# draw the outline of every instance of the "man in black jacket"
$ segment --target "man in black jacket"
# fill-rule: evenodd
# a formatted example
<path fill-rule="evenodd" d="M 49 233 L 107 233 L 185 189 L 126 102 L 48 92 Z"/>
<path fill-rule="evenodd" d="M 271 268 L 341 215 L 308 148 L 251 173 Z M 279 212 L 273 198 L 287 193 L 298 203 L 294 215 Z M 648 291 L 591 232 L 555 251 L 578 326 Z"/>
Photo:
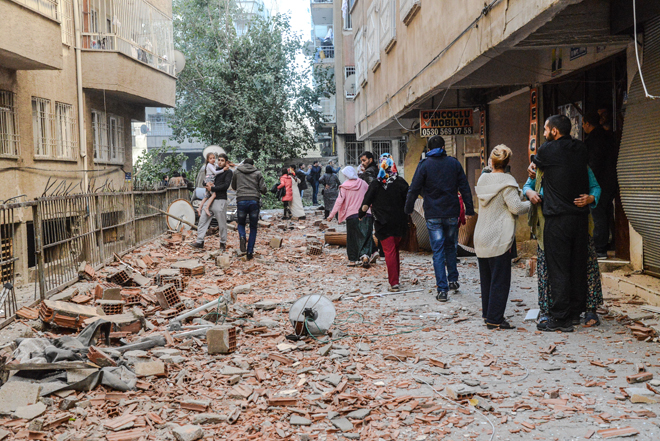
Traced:
<path fill-rule="evenodd" d="M 459 289 L 456 249 L 458 236 L 458 222 L 461 209 L 458 195 L 459 191 L 466 207 L 466 216 L 471 217 L 474 213 L 471 190 L 462 166 L 457 159 L 447 155 L 445 148 L 445 140 L 440 136 L 433 136 L 427 141 L 428 152 L 425 159 L 420 162 L 416 170 L 407 196 L 405 210 L 406 214 L 412 214 L 416 200 L 421 193 L 424 198 L 424 209 L 433 255 L 433 262 L 437 288 L 437 301 L 446 302 L 449 289 L 455 292 Z"/>
<path fill-rule="evenodd" d="M 588 164 L 587 148 L 583 142 L 570 138 L 571 120 L 562 114 L 549 117 L 545 124 L 544 138 L 548 141 L 541 146 L 533 161 L 539 169 L 543 171 L 543 184 L 544 192 L 542 210 L 545 220 L 543 236 L 548 273 L 548 279 L 551 291 L 550 319 L 538 325 L 538 329 L 544 331 L 553 331 L 572 332 L 574 318 L 578 320 L 586 305 L 588 245 L 588 222 L 589 206 L 579 207 L 573 202 L 581 196 L 589 193 Z"/>
<path fill-rule="evenodd" d="M 378 173 L 378 167 L 375 162 L 373 153 L 369 151 L 364 151 L 359 158 L 361 164 L 360 169 L 363 170 L 358 172 L 358 177 L 363 180 L 369 185 L 377 177 Z"/>
<path fill-rule="evenodd" d="M 227 232 L 226 220 L 227 202 L 227 191 L 231 184 L 233 175 L 231 170 L 227 169 L 222 173 L 216 175 L 214 183 L 209 183 L 206 187 L 208 191 L 215 192 L 216 196 L 209 210 L 216 219 L 219 226 L 220 248 L 223 252 L 226 248 Z M 191 244 L 192 247 L 203 249 L 205 236 L 213 217 L 207 215 L 203 209 L 202 211 L 198 226 L 198 233 L 196 242 Z M 221 153 L 217 155 L 217 168 L 224 168 L 228 160 L 227 154 Z"/>
<path fill-rule="evenodd" d="M 591 211 L 594 223 L 593 240 L 599 258 L 607 258 L 610 228 L 610 214 L 613 209 L 613 202 L 617 189 L 616 162 L 616 151 L 613 138 L 600 124 L 600 115 L 596 112 L 588 112 L 583 119 L 583 129 L 587 136 L 585 142 L 587 149 L 589 161 L 589 166 L 592 170 L 597 181 L 601 188 L 601 195 L 598 203 Z"/>
<path fill-rule="evenodd" d="M 248 158 L 243 161 L 243 164 L 237 167 L 232 180 L 232 188 L 236 190 L 237 210 L 237 220 L 239 236 L 240 251 L 246 254 L 247 260 L 252 260 L 257 233 L 260 209 L 260 198 L 267 193 L 267 188 L 263 177 L 260 171 L 255 168 L 253 159 Z M 250 229 L 249 240 L 246 240 L 246 226 L 249 220 Z"/>

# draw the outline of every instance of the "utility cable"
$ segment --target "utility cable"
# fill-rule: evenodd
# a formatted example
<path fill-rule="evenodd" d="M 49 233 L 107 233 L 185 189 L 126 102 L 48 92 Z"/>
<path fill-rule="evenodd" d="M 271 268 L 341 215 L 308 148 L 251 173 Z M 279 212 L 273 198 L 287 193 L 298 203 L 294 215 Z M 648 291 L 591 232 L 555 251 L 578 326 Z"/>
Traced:
<path fill-rule="evenodd" d="M 637 29 L 636 6 L 636 0 L 633 0 L 633 14 L 634 30 L 634 34 L 635 52 L 637 65 L 640 78 L 645 94 L 646 98 L 653 99 L 660 98 L 660 96 L 655 96 L 648 93 L 647 87 L 645 83 L 643 75 L 639 55 L 638 44 Z"/>

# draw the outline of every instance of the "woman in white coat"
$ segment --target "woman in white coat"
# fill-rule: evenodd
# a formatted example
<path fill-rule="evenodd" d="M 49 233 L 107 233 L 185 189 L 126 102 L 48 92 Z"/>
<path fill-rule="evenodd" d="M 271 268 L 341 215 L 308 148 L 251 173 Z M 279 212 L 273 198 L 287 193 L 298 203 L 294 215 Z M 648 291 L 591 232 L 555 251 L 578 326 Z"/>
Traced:
<path fill-rule="evenodd" d="M 512 153 L 510 149 L 504 145 L 498 145 L 492 151 L 489 161 L 492 172 L 482 174 L 476 186 L 476 192 L 479 203 L 478 221 L 475 228 L 474 239 L 475 251 L 477 256 L 480 275 L 482 302 L 482 315 L 489 329 L 511 329 L 516 328 L 503 319 L 509 294 L 511 279 L 511 260 L 516 256 L 515 233 L 517 216 L 529 212 L 531 204 L 529 201 L 521 202 L 520 189 L 515 179 L 505 171 Z"/>
<path fill-rule="evenodd" d="M 306 218 L 303 206 L 302 199 L 298 185 L 300 181 L 296 176 L 296 172 L 295 165 L 291 165 L 289 168 L 289 173 L 292 179 L 292 200 L 290 210 L 291 208 L 291 215 L 295 218 L 304 220 Z"/>

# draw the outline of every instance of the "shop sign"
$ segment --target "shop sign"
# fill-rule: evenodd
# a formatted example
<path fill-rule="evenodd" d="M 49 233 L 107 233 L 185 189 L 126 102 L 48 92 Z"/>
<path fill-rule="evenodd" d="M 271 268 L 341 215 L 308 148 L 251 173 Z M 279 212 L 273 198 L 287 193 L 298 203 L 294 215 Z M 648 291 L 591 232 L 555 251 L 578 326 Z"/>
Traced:
<path fill-rule="evenodd" d="M 587 54 L 587 47 L 574 47 L 570 48 L 570 53 L 569 60 L 571 61 L 581 57 Z"/>
<path fill-rule="evenodd" d="M 424 110 L 420 111 L 420 133 L 421 137 L 430 137 L 438 135 L 470 135 L 474 133 L 473 124 L 473 109 L 443 109 L 441 110 Z"/>
<path fill-rule="evenodd" d="M 486 167 L 486 133 L 486 107 L 480 107 L 480 130 L 479 134 L 480 138 L 480 160 L 482 169 Z"/>
<path fill-rule="evenodd" d="M 530 91 L 530 127 L 528 147 L 528 156 L 531 163 L 531 155 L 535 155 L 536 153 L 538 141 L 538 88 L 532 88 Z"/>

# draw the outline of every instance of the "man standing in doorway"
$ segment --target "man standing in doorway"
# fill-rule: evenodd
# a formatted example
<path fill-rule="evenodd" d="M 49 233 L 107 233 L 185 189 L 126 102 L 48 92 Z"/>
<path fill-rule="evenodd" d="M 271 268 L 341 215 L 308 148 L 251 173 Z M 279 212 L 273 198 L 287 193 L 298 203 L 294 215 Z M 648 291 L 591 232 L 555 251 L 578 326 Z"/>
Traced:
<path fill-rule="evenodd" d="M 359 156 L 360 165 L 358 173 L 358 177 L 363 180 L 369 185 L 377 176 L 379 171 L 378 167 L 375 163 L 373 153 L 369 151 L 365 151 Z"/>
<path fill-rule="evenodd" d="M 257 233 L 260 209 L 260 201 L 261 195 L 266 195 L 267 191 L 264 179 L 260 171 L 255 168 L 253 159 L 248 158 L 244 160 L 242 165 L 238 166 L 231 182 L 232 188 L 236 191 L 237 209 L 237 219 L 239 236 L 240 250 L 242 253 L 246 253 L 247 260 L 251 260 L 253 256 Z M 246 225 L 248 221 L 248 216 L 250 229 L 249 240 L 246 240 Z"/>
<path fill-rule="evenodd" d="M 545 221 L 543 236 L 548 273 L 548 280 L 551 287 L 551 305 L 549 309 L 550 317 L 546 322 L 542 322 L 537 325 L 539 330 L 573 332 L 572 321 L 585 310 L 587 289 L 588 231 L 589 206 L 579 207 L 573 202 L 585 194 L 589 194 L 588 161 L 587 148 L 583 142 L 571 138 L 571 120 L 563 115 L 555 115 L 547 119 L 544 130 L 545 143 L 539 147 L 537 155 L 532 160 L 543 173 L 543 183 L 544 193 L 542 211 Z"/>
<path fill-rule="evenodd" d="M 310 184 L 311 182 L 313 194 L 312 197 L 313 201 L 313 205 L 318 205 L 318 198 L 319 182 L 322 172 L 321 168 L 318 161 L 314 161 L 313 165 L 309 172 Z"/>
<path fill-rule="evenodd" d="M 464 201 L 467 219 L 474 215 L 472 195 L 467 178 L 460 163 L 457 159 L 447 155 L 445 148 L 445 141 L 440 135 L 429 138 L 427 145 L 429 150 L 425 159 L 420 162 L 415 172 L 407 197 L 405 209 L 406 214 L 411 215 L 414 209 L 415 202 L 421 193 L 424 198 L 424 209 L 433 255 L 433 262 L 437 288 L 437 300 L 445 303 L 448 299 L 448 290 L 457 292 L 459 288 L 456 249 L 461 208 L 458 192 Z"/>
<path fill-rule="evenodd" d="M 589 162 L 589 166 L 592 170 L 601 189 L 601 194 L 599 202 L 591 211 L 594 223 L 593 239 L 598 258 L 607 258 L 607 252 L 609 243 L 610 225 L 610 214 L 617 188 L 616 169 L 616 153 L 612 137 L 600 124 L 600 115 L 596 112 L 588 112 L 583 119 L 583 130 L 587 136 L 585 141 Z"/>
<path fill-rule="evenodd" d="M 228 169 L 221 173 L 216 175 L 214 182 L 206 185 L 207 190 L 216 194 L 215 198 L 209 209 L 212 215 L 209 217 L 203 209 L 199 220 L 197 240 L 190 245 L 196 248 L 203 249 L 205 236 L 213 216 L 217 221 L 219 230 L 220 244 L 221 251 L 226 250 L 227 232 L 226 220 L 227 200 L 227 192 L 232 180 L 232 171 Z M 216 167 L 223 168 L 227 165 L 228 159 L 227 154 L 221 153 L 217 155 Z"/>

